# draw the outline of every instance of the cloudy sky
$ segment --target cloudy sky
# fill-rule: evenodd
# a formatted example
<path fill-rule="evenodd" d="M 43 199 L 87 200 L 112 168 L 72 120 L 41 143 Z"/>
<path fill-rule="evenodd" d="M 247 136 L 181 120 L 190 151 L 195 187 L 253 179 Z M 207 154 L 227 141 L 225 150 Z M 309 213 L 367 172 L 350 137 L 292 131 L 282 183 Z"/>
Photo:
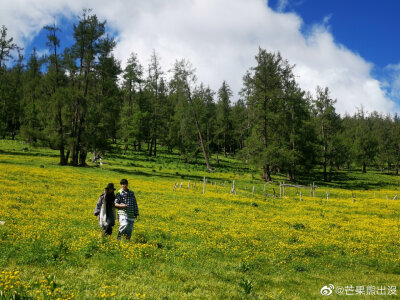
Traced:
<path fill-rule="evenodd" d="M 150 55 L 154 48 L 160 57 L 164 72 L 168 71 L 176 59 L 186 58 L 194 65 L 199 80 L 217 91 L 225 79 L 235 93 L 234 100 L 238 98 L 237 94 L 241 88 L 243 75 L 255 62 L 254 57 L 260 47 L 272 51 L 280 51 L 283 57 L 296 66 L 294 70 L 300 85 L 303 89 L 311 92 L 315 91 L 316 86 L 329 87 L 332 97 L 337 99 L 337 111 L 341 113 L 354 113 L 361 105 L 369 112 L 375 110 L 385 113 L 399 112 L 400 102 L 400 46 L 392 40 L 397 34 L 400 22 L 394 13 L 400 8 L 400 1 L 393 0 L 373 1 L 351 0 L 181 0 L 82 0 L 78 1 L 64 0 L 1 0 L 0 25 L 6 25 L 9 33 L 28 55 L 34 46 L 41 53 L 46 53 L 45 36 L 42 27 L 55 21 L 62 30 L 61 37 L 63 47 L 72 44 L 72 26 L 83 8 L 93 8 L 93 12 L 101 19 L 106 19 L 109 31 L 119 41 L 114 53 L 124 64 L 132 52 L 137 53 L 140 61 L 145 67 L 149 62 Z"/>

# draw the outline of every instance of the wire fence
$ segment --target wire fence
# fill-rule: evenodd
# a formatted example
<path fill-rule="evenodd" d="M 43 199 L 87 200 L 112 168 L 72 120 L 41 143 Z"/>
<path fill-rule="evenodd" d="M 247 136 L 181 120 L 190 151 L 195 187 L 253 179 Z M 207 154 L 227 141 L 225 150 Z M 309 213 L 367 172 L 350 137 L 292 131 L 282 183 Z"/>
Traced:
<path fill-rule="evenodd" d="M 289 198 L 301 201 L 312 199 L 317 200 L 324 200 L 328 201 L 335 200 L 349 200 L 353 203 L 361 199 L 372 199 L 388 201 L 394 201 L 399 199 L 397 190 L 357 190 L 341 189 L 338 187 L 331 188 L 327 187 L 319 187 L 313 182 L 308 185 L 301 185 L 289 184 L 284 182 L 274 183 L 247 183 L 234 180 L 231 182 L 227 180 L 223 181 L 209 181 L 205 176 L 202 180 L 174 182 L 173 189 L 176 192 L 193 191 L 204 195 L 208 193 L 226 193 L 248 197 L 265 199 L 270 198 L 285 199 Z"/>

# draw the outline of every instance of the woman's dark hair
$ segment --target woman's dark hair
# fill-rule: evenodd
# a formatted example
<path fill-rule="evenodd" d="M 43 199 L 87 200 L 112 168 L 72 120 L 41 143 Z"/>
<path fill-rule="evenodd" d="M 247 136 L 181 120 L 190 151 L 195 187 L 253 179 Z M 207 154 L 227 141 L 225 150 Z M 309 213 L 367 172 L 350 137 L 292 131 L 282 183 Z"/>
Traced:
<path fill-rule="evenodd" d="M 107 193 L 107 191 L 106 189 L 104 196 L 105 202 L 107 207 L 112 207 L 114 206 L 115 196 L 114 191 L 113 189 L 111 193 Z"/>

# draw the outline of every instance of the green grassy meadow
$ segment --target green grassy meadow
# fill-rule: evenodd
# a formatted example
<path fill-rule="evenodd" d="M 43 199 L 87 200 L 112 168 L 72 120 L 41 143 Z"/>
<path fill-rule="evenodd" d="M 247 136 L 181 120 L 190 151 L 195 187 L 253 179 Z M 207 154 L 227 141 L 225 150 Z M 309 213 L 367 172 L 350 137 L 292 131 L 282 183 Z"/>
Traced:
<path fill-rule="evenodd" d="M 220 158 L 220 165 L 214 165 L 216 172 L 208 173 L 200 158 L 198 163 L 184 163 L 178 155 L 161 152 L 157 158 L 149 158 L 143 153 L 128 152 L 125 157 L 117 147 L 103 159 L 104 165 L 98 166 L 91 163 L 85 168 L 58 166 L 58 151 L 33 147 L 19 141 L 1 140 L 0 146 L 0 240 L 0 299 L 151 299 L 398 299 L 400 292 L 400 197 L 396 197 L 400 187 L 400 177 L 370 169 L 366 175 L 357 170 L 339 172 L 333 175 L 331 183 L 323 184 L 320 174 L 301 178 L 298 183 L 305 188 L 287 188 L 284 195 L 280 194 L 279 182 L 286 181 L 282 175 L 273 175 L 273 184 L 266 184 L 261 180 L 259 171 L 251 170 L 241 162 L 230 158 Z M 117 185 L 122 177 L 128 179 L 130 188 L 135 192 L 140 212 L 131 241 L 117 241 L 118 221 L 111 237 L 101 237 L 97 219 L 93 213 L 98 198 L 109 181 Z M 331 283 L 334 287 L 330 296 L 321 296 L 321 289 Z M 314 181 L 317 186 L 315 198 L 311 196 L 309 185 Z M 236 184 L 237 195 L 230 194 L 233 179 Z M 202 183 L 205 175 L 207 182 L 204 195 Z"/>

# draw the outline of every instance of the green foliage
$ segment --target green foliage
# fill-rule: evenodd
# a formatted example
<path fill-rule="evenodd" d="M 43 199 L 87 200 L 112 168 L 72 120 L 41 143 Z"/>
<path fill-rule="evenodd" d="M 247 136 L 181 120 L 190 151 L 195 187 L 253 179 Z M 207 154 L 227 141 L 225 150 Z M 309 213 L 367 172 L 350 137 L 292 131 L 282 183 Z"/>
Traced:
<path fill-rule="evenodd" d="M 123 71 L 113 52 L 118 43 L 108 34 L 105 20 L 101 20 L 89 9 L 84 9 L 73 29 L 73 46 L 61 50 L 56 24 L 45 26 L 49 56 L 39 57 L 34 48 L 25 67 L 21 50 L 13 42 L 13 38 L 7 36 L 7 28 L 2 25 L 0 41 L 0 137 L 22 138 L 33 145 L 43 145 L 59 151 L 59 165 L 86 166 L 88 153 L 107 153 L 116 142 L 122 142 L 125 156 L 129 150 L 146 151 L 148 156 L 157 156 L 160 149 L 166 148 L 170 154 L 177 150 L 184 161 L 196 164 L 201 160 L 211 172 L 214 168 L 223 170 L 225 166 L 219 162 L 219 156 L 241 158 L 268 181 L 274 176 L 285 174 L 287 179 L 293 181 L 306 177 L 323 178 L 326 182 L 332 180 L 342 168 L 360 167 L 363 171 L 376 167 L 383 171 L 399 170 L 400 160 L 400 124 L 398 116 L 384 115 L 374 112 L 367 114 L 362 108 L 354 115 L 339 116 L 335 111 L 336 100 L 330 98 L 329 89 L 317 87 L 315 98 L 300 89 L 293 72 L 294 67 L 278 53 L 272 53 L 260 48 L 255 58 L 255 65 L 243 75 L 243 87 L 237 100 L 225 80 L 217 92 L 197 80 L 194 67 L 186 60 L 177 60 L 167 76 L 161 66 L 161 59 L 154 49 L 150 56 L 150 61 L 145 70 L 135 54 L 131 54 Z M 215 156 L 215 166 L 210 159 Z M 322 166 L 322 173 L 315 172 Z"/>
<path fill-rule="evenodd" d="M 246 293 L 244 294 L 249 295 L 251 292 L 254 286 L 253 287 L 253 282 L 251 280 L 244 278 L 239 282 L 239 286 L 242 288 L 243 293 Z"/>

